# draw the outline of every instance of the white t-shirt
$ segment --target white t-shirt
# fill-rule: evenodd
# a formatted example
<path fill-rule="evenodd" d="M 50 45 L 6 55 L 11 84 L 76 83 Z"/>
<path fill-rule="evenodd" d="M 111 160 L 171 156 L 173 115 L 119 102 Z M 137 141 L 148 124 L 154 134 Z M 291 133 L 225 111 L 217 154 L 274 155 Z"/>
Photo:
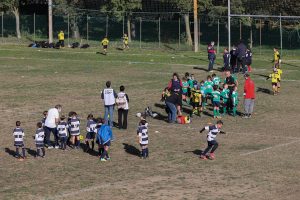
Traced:
<path fill-rule="evenodd" d="M 48 110 L 48 114 L 46 119 L 45 122 L 45 126 L 49 127 L 50 128 L 56 128 L 56 126 L 55 119 L 59 119 L 59 113 L 57 109 L 56 108 L 52 108 Z"/>

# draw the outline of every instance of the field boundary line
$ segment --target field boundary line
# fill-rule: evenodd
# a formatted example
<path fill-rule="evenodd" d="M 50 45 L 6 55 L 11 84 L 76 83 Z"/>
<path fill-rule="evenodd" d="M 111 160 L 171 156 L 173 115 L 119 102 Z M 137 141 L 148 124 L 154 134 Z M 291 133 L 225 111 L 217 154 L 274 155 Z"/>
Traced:
<path fill-rule="evenodd" d="M 295 143 L 300 142 L 300 138 L 299 140 L 295 140 L 291 142 L 285 143 L 280 144 L 265 148 L 262 149 L 249 152 L 240 154 L 240 156 L 245 156 L 253 154 L 260 152 L 269 150 L 273 148 L 282 147 L 280 146 L 285 146 Z"/>

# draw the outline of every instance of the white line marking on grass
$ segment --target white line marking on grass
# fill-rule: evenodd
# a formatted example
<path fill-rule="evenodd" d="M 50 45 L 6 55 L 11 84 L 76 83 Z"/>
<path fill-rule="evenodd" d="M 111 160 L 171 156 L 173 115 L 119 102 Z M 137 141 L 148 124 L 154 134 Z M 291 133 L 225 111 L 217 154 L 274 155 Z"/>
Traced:
<path fill-rule="evenodd" d="M 272 149 L 273 148 L 284 146 L 299 142 L 300 142 L 300 140 L 297 140 L 287 143 L 280 144 L 269 147 L 262 149 L 249 152 L 240 154 L 240 156 L 244 156 L 253 154 L 268 150 Z"/>

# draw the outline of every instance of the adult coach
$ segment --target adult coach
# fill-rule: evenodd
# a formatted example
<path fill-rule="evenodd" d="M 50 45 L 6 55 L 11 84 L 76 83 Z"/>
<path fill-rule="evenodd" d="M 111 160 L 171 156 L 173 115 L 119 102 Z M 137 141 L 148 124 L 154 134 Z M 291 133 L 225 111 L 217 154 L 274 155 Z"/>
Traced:
<path fill-rule="evenodd" d="M 245 74 L 247 70 L 247 69 L 245 65 L 245 56 L 247 48 L 243 41 L 244 40 L 240 40 L 240 42 L 237 47 L 237 68 L 239 73 L 241 68 L 242 69 L 242 73 Z M 242 68 L 239 67 L 242 65 Z"/>
<path fill-rule="evenodd" d="M 59 113 L 61 112 L 62 106 L 58 104 L 54 108 L 50 108 L 48 111 L 47 117 L 46 117 L 44 129 L 45 133 L 45 142 L 46 146 L 48 149 L 52 149 L 53 147 L 58 148 L 59 148 L 58 143 L 57 125 L 59 122 Z M 55 141 L 55 143 L 52 147 L 51 145 L 50 136 L 51 132 L 53 133 Z"/>
<path fill-rule="evenodd" d="M 244 76 L 245 80 L 244 89 L 244 105 L 245 113 L 243 117 L 244 118 L 251 118 L 252 112 L 253 112 L 255 97 L 255 85 L 252 79 L 251 79 L 249 74 L 245 74 Z"/>
<path fill-rule="evenodd" d="M 101 97 L 104 101 L 105 112 L 104 116 L 105 124 L 107 125 L 109 124 L 112 129 L 113 125 L 113 120 L 114 108 L 117 96 L 116 92 L 111 87 L 111 82 L 109 81 L 106 82 L 106 87 L 101 93 Z"/>
<path fill-rule="evenodd" d="M 229 97 L 229 98 L 227 102 L 227 107 L 230 111 L 231 110 L 233 109 L 232 94 L 233 91 L 235 86 L 237 86 L 237 83 L 234 78 L 231 74 L 231 73 L 229 70 L 225 72 L 225 76 L 226 76 L 225 80 L 225 84 L 229 85 L 228 86 L 229 92 L 230 90 Z"/>

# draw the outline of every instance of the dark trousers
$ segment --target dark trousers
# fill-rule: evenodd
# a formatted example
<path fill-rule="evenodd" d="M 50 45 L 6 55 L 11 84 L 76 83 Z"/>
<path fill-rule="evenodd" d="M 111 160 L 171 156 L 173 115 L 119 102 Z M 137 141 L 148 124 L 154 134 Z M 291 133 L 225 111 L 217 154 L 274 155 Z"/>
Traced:
<path fill-rule="evenodd" d="M 241 69 L 243 73 L 247 72 L 247 68 L 245 63 L 245 59 L 243 56 L 242 58 L 238 58 L 237 63 L 237 68 L 239 73 L 240 71 Z"/>
<path fill-rule="evenodd" d="M 128 110 L 122 109 L 118 109 L 118 123 L 119 129 L 127 129 L 127 122 Z"/>
<path fill-rule="evenodd" d="M 64 47 L 64 40 L 59 40 L 60 46 L 63 47 Z"/>
<path fill-rule="evenodd" d="M 208 71 L 212 71 L 213 69 L 215 59 L 211 58 L 209 58 L 209 60 Z"/>
<path fill-rule="evenodd" d="M 211 141 L 207 141 L 208 145 L 207 147 L 202 154 L 205 155 L 210 151 L 210 153 L 214 153 L 214 152 L 218 147 L 218 142 L 215 140 Z"/>
<path fill-rule="evenodd" d="M 45 137 L 44 141 L 46 145 L 50 146 L 51 145 L 50 136 L 51 132 L 53 133 L 55 141 L 55 145 L 58 146 L 58 140 L 57 129 L 55 128 L 50 128 L 46 126 L 44 128 L 45 133 Z"/>

